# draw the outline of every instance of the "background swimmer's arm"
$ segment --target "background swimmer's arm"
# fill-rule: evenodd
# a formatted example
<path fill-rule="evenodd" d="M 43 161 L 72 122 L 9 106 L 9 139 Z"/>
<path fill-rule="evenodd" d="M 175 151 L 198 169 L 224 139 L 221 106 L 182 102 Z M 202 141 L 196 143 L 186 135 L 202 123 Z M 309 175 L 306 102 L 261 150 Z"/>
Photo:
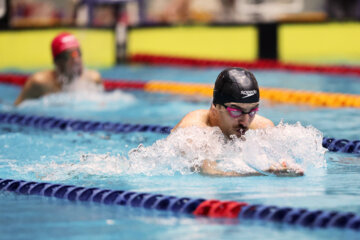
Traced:
<path fill-rule="evenodd" d="M 259 129 L 271 127 L 274 127 L 274 125 L 272 121 L 262 116 L 258 115 L 256 115 L 254 120 L 253 121 L 250 126 L 250 129 Z"/>
<path fill-rule="evenodd" d="M 99 85 L 103 83 L 100 73 L 94 70 L 87 70 L 87 73 L 92 82 L 98 85 Z"/>
<path fill-rule="evenodd" d="M 31 76 L 26 82 L 20 94 L 16 100 L 14 104 L 17 105 L 18 105 L 22 102 L 27 99 L 32 99 L 37 98 L 45 94 L 44 88 L 42 83 L 35 78 L 37 77 Z"/>
<path fill-rule="evenodd" d="M 94 76 L 94 80 L 96 84 L 100 84 L 99 85 L 103 83 L 101 76 L 99 72 L 95 72 Z"/>
<path fill-rule="evenodd" d="M 228 176 L 235 177 L 256 176 L 263 176 L 266 175 L 259 172 L 244 173 L 240 173 L 235 171 L 226 171 L 226 172 L 218 169 L 216 161 L 204 160 L 201 167 L 200 168 L 200 173 L 204 175 L 213 176 Z M 280 177 L 290 177 L 303 176 L 304 172 L 300 169 L 294 168 L 289 168 L 285 165 L 280 166 L 282 167 L 272 167 L 264 173 L 269 173 L 269 175 L 274 175 Z"/>
<path fill-rule="evenodd" d="M 207 122 L 208 116 L 208 110 L 197 110 L 189 113 L 182 119 L 180 121 L 172 130 L 174 130 L 178 128 L 182 128 L 194 126 L 201 127 L 206 127 L 208 126 Z"/>

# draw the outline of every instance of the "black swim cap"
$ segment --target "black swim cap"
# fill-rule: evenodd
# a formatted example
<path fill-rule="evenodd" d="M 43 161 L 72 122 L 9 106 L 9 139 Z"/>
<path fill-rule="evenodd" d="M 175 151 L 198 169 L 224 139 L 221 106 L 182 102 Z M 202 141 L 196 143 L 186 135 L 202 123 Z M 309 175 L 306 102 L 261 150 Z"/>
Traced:
<path fill-rule="evenodd" d="M 229 102 L 246 103 L 250 103 L 259 102 L 260 97 L 258 84 L 256 79 L 254 75 L 249 71 L 245 69 L 241 68 L 227 68 L 220 73 L 217 78 L 215 84 L 213 92 L 213 104 L 223 104 Z"/>

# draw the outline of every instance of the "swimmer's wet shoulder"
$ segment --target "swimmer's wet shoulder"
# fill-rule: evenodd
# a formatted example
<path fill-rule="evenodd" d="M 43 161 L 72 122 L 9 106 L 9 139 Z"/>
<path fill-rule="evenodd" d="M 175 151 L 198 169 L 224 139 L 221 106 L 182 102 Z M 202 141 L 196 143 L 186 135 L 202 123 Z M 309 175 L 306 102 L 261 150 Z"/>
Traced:
<path fill-rule="evenodd" d="M 47 71 L 44 71 L 36 73 L 30 76 L 27 80 L 21 92 L 15 102 L 15 106 L 19 104 L 23 101 L 27 99 L 35 99 L 47 94 L 56 92 L 60 90 L 61 86 L 57 83 L 56 78 L 55 72 L 51 70 Z"/>
<path fill-rule="evenodd" d="M 31 76 L 29 80 L 31 84 L 34 84 L 42 87 L 46 91 L 55 91 L 60 90 L 60 85 L 56 80 L 56 72 L 53 70 L 49 70 L 45 71 L 39 72 Z"/>
<path fill-rule="evenodd" d="M 174 130 L 178 128 L 190 127 L 194 126 L 199 127 L 205 127 L 209 126 L 208 121 L 209 110 L 202 109 L 200 110 L 196 110 L 189 113 L 183 118 L 180 121 L 173 129 Z"/>
<path fill-rule="evenodd" d="M 193 126 L 198 127 L 210 127 L 217 126 L 216 120 L 214 123 L 213 117 L 210 117 L 210 110 L 200 109 L 202 110 L 196 110 L 189 113 L 179 121 L 179 123 L 172 129 L 174 130 L 178 128 L 193 127 Z M 249 129 L 259 129 L 263 128 L 274 127 L 274 125 L 272 121 L 264 117 L 257 114 L 254 118 L 249 127 Z"/>

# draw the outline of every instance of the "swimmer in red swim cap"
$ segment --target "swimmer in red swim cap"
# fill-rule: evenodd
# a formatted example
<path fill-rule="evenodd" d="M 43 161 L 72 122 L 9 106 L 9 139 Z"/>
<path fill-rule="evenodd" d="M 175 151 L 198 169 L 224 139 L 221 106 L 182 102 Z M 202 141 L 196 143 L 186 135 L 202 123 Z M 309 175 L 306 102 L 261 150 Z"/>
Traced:
<path fill-rule="evenodd" d="M 102 84 L 101 76 L 98 72 L 91 70 L 84 70 L 81 55 L 81 51 L 79 42 L 72 34 L 66 33 L 60 33 L 52 40 L 51 47 L 55 70 L 49 70 L 36 73 L 29 77 L 22 91 L 16 100 L 14 105 L 17 105 L 27 99 L 31 99 L 38 98 L 47 94 L 62 91 L 66 85 L 68 85 L 74 81 L 79 79 L 89 81 L 98 85 Z"/>
<path fill-rule="evenodd" d="M 193 126 L 200 127 L 219 127 L 223 134 L 228 138 L 231 136 L 241 137 L 250 129 L 259 129 L 273 127 L 274 125 L 272 121 L 257 114 L 259 108 L 260 94 L 257 81 L 252 72 L 242 68 L 227 68 L 220 73 L 216 80 L 213 92 L 213 100 L 209 110 L 196 110 L 187 114 L 173 129 L 189 127 Z M 248 175 L 235 172 L 225 172 L 218 169 L 215 161 L 204 160 L 200 167 L 200 172 L 206 175 L 227 176 L 241 176 Z M 285 176 L 294 176 L 303 175 L 303 171 L 290 169 L 286 166 L 282 165 L 271 168 L 266 172 L 273 174 Z"/>

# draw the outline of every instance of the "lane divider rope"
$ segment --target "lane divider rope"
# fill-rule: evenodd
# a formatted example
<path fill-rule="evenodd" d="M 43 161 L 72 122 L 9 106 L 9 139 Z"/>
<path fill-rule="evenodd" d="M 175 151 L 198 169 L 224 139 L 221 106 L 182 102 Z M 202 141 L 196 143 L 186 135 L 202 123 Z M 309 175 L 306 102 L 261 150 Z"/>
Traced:
<path fill-rule="evenodd" d="M 301 104 L 306 104 L 311 106 L 324 107 L 331 107 L 335 108 L 342 107 L 349 107 L 360 108 L 360 95 L 350 94 L 335 93 L 315 92 L 309 91 L 274 88 L 262 87 L 260 90 L 260 98 L 282 103 Z M 180 83 L 160 81 L 149 81 L 145 86 L 145 91 L 150 92 L 155 92 L 176 94 L 189 95 L 198 95 L 206 97 L 212 97 L 213 89 L 211 85 L 207 84 Z"/>
<path fill-rule="evenodd" d="M 39 116 L 29 115 L 25 115 L 14 113 L 4 113 L 0 112 L 0 123 L 7 124 L 14 124 L 22 126 L 28 126 L 37 128 L 48 129 L 55 129 L 65 131 L 83 131 L 88 132 L 101 131 L 117 133 L 144 132 L 164 133 L 169 134 L 172 128 L 167 126 L 134 124 L 122 123 L 103 122 L 97 121 L 90 121 L 70 119 L 65 119 L 53 117 Z"/>
<path fill-rule="evenodd" d="M 115 123 L 109 122 L 93 121 L 70 119 L 65 119 L 53 117 L 26 115 L 15 113 L 0 112 L 0 124 L 13 124 L 22 126 L 26 126 L 44 129 L 54 129 L 64 131 L 81 131 L 90 132 L 101 131 L 117 133 L 144 132 L 151 132 L 165 134 L 170 134 L 172 127 L 168 126 L 154 125 L 130 124 L 126 123 Z M 352 140 L 331 138 L 323 137 L 322 146 L 333 152 L 338 152 L 360 154 L 360 140 L 350 141 Z"/>
<path fill-rule="evenodd" d="M 334 93 L 318 92 L 299 90 L 277 88 L 261 87 L 260 92 L 261 98 L 272 101 L 281 103 L 300 104 L 308 105 L 316 107 L 334 107 L 332 108 L 347 107 L 360 108 L 360 95 L 352 94 Z M 212 85 L 208 84 L 190 83 L 182 83 L 167 81 L 150 81 L 146 82 L 142 81 L 136 81 L 120 79 L 116 80 L 110 80 L 104 79 L 104 86 L 105 90 L 109 91 L 117 89 L 140 90 L 148 92 L 185 95 L 193 95 L 207 97 L 212 97 L 212 92 L 213 90 Z M 25 75 L 4 74 L 0 74 L 0 82 L 3 83 L 13 84 L 21 86 L 25 84 L 26 79 Z"/>
<path fill-rule="evenodd" d="M 325 211 L 321 210 L 310 210 L 303 208 L 282 207 L 253 204 L 249 204 L 245 202 L 212 200 L 208 200 L 201 198 L 195 198 L 168 196 L 160 194 L 142 193 L 131 191 L 103 189 L 92 187 L 86 187 L 30 181 L 3 179 L 0 178 L 0 190 L 26 195 L 37 195 L 68 200 L 74 202 L 92 202 L 109 205 L 119 205 L 127 207 L 136 207 L 170 212 L 178 214 L 191 214 L 197 217 L 222 218 L 235 218 L 259 220 L 265 222 L 272 222 L 312 228 L 327 228 L 350 229 L 356 231 L 360 231 L 360 216 L 350 212 Z"/>
<path fill-rule="evenodd" d="M 326 137 L 324 137 L 322 142 L 322 146 L 330 151 L 335 152 L 349 153 L 360 154 L 360 140 L 353 140 L 353 141 L 345 139 L 338 139 Z"/>

